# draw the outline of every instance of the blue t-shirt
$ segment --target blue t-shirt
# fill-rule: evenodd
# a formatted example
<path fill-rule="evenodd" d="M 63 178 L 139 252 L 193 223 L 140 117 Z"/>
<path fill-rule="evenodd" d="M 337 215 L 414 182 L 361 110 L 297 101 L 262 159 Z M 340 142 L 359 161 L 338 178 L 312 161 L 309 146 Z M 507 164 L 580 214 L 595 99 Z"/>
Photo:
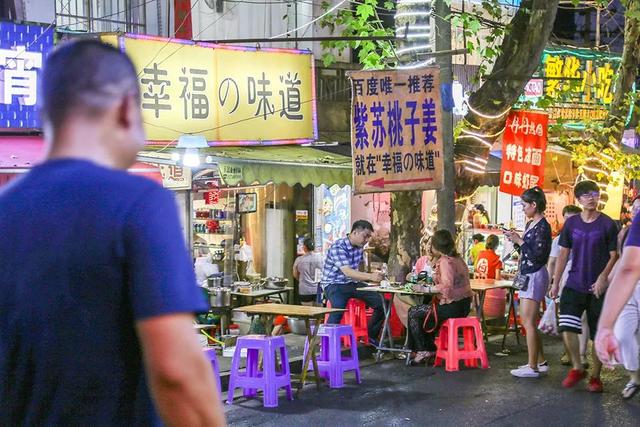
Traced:
<path fill-rule="evenodd" d="M 0 425 L 160 425 L 146 382 L 140 346 L 135 329 L 135 321 L 165 314 L 202 311 L 207 309 L 196 282 L 179 224 L 175 202 L 171 193 L 150 180 L 74 158 L 45 162 L 0 192 L 0 371 Z"/>
<path fill-rule="evenodd" d="M 601 212 L 597 219 L 590 223 L 583 222 L 581 215 L 574 215 L 565 221 L 559 240 L 559 246 L 571 249 L 572 261 L 565 286 L 582 293 L 588 294 L 592 293 L 590 289 L 605 268 L 610 259 L 610 251 L 617 251 L 617 236 L 618 230 L 614 220 Z"/>

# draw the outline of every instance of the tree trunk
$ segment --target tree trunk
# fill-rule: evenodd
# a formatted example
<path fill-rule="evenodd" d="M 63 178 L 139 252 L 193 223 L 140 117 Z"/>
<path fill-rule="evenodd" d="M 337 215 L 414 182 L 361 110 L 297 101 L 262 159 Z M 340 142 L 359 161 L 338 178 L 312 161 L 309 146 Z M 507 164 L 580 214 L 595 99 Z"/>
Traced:
<path fill-rule="evenodd" d="M 406 276 L 410 271 L 412 265 L 420 255 L 420 242 L 423 225 L 421 213 L 421 205 L 422 191 L 391 192 L 391 238 L 389 258 L 389 273 L 390 277 L 398 281 L 403 281 Z"/>
<path fill-rule="evenodd" d="M 627 2 L 627 7 L 625 20 L 623 54 L 620 67 L 618 71 L 618 78 L 609 115 L 605 123 L 605 127 L 612 127 L 613 132 L 611 134 L 617 141 L 618 145 L 621 142 L 629 107 L 626 96 L 631 92 L 640 64 L 640 22 L 636 17 L 640 10 L 640 1 L 635 0 Z M 603 141 L 606 147 L 609 141 Z M 638 100 L 636 100 L 636 108 L 638 105 Z"/>
<path fill-rule="evenodd" d="M 516 101 L 539 64 L 540 57 L 548 40 L 554 23 L 559 0 L 524 0 L 511 22 L 502 44 L 502 50 L 492 70 L 480 88 L 469 97 L 470 110 L 465 117 L 465 126 L 456 141 L 455 149 L 456 163 L 456 192 L 459 197 L 471 194 L 482 182 L 483 174 L 477 174 L 471 171 L 465 165 L 464 160 L 476 162 L 480 159 L 486 163 L 491 145 L 499 138 L 503 131 L 508 113 Z"/>
<path fill-rule="evenodd" d="M 441 127 L 443 147 L 444 184 L 442 189 L 437 191 L 437 221 L 438 229 L 445 229 L 449 231 L 455 236 L 456 231 L 455 220 L 455 179 L 454 156 L 453 125 L 453 111 L 443 111 Z M 436 34 L 436 51 L 442 51 L 451 50 L 451 21 L 443 18 L 450 15 L 451 9 L 444 0 L 437 0 L 435 4 L 436 16 L 435 20 Z M 441 84 L 451 85 L 453 80 L 452 65 L 452 59 L 450 55 L 439 57 Z"/>
<path fill-rule="evenodd" d="M 420 256 L 420 242 L 423 226 L 421 213 L 422 201 L 422 191 L 391 192 L 391 225 L 390 236 L 389 271 L 390 277 L 403 282 L 406 275 L 410 271 L 412 263 Z M 432 25 L 430 2 L 414 3 L 409 2 L 405 3 L 398 3 L 396 13 L 402 13 L 423 12 L 419 15 L 395 17 L 396 26 L 402 34 L 426 34 L 425 29 L 413 29 L 412 26 Z M 399 56 L 399 60 L 404 64 L 416 63 L 424 60 L 421 54 L 432 51 L 431 47 L 425 50 L 424 45 L 433 45 L 431 40 L 427 37 L 413 37 L 398 42 L 398 49 L 402 52 Z M 413 51 L 411 47 L 418 47 Z"/>

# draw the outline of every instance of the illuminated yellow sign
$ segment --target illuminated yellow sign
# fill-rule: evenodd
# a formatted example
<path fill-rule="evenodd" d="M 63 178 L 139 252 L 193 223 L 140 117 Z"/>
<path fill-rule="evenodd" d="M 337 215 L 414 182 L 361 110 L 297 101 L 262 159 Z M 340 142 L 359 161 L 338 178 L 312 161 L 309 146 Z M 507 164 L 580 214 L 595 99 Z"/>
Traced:
<path fill-rule="evenodd" d="M 608 107 L 613 100 L 615 75 L 620 63 L 619 57 L 605 55 L 585 50 L 557 50 L 549 49 L 544 52 L 541 66 L 535 76 L 544 79 L 544 94 L 555 102 L 547 109 L 551 120 L 559 119 L 570 122 L 582 122 L 586 120 L 597 121 L 604 120 L 608 114 Z"/>
<path fill-rule="evenodd" d="M 224 145 L 243 144 L 250 142 L 265 144 L 297 143 L 317 139 L 313 61 L 312 53 L 297 50 L 240 48 L 133 36 L 105 36 L 102 40 L 114 44 L 119 43 L 131 58 L 138 72 L 141 91 L 141 105 L 148 139 L 154 141 L 174 141 L 183 134 L 204 135 L 208 141 Z"/>

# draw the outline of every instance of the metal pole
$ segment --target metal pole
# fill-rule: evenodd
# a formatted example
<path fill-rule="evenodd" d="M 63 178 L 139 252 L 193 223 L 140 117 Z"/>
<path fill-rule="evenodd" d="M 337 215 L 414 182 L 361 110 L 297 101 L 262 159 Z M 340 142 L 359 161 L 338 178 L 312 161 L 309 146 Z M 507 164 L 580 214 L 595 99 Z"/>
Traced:
<path fill-rule="evenodd" d="M 595 42 L 595 46 L 597 49 L 600 45 L 601 31 L 600 27 L 601 15 L 601 8 L 597 6 L 596 11 L 596 29 Z"/>
<path fill-rule="evenodd" d="M 437 191 L 437 219 L 438 229 L 445 229 L 455 234 L 455 175 L 454 164 L 453 115 L 452 111 L 442 110 L 442 126 L 444 169 L 444 185 L 442 189 Z M 450 21 L 440 18 L 449 16 L 451 12 L 450 7 L 445 0 L 436 0 L 435 4 L 436 44 L 436 51 L 445 50 L 451 50 L 451 26 Z M 441 84 L 451 86 L 453 80 L 452 69 L 452 55 L 439 56 L 439 62 L 441 73 Z"/>

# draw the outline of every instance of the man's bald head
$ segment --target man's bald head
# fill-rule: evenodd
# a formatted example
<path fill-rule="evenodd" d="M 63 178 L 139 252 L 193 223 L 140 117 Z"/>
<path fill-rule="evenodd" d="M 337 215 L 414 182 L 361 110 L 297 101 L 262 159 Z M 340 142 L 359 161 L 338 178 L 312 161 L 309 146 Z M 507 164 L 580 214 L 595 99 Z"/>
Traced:
<path fill-rule="evenodd" d="M 95 40 L 81 40 L 66 43 L 57 48 L 46 60 L 41 80 L 40 109 L 43 120 L 55 130 L 60 128 L 70 116 L 78 114 L 98 118 L 106 110 L 128 96 L 135 96 L 139 103 L 139 88 L 136 71 L 130 59 L 122 52 L 113 47 Z"/>

